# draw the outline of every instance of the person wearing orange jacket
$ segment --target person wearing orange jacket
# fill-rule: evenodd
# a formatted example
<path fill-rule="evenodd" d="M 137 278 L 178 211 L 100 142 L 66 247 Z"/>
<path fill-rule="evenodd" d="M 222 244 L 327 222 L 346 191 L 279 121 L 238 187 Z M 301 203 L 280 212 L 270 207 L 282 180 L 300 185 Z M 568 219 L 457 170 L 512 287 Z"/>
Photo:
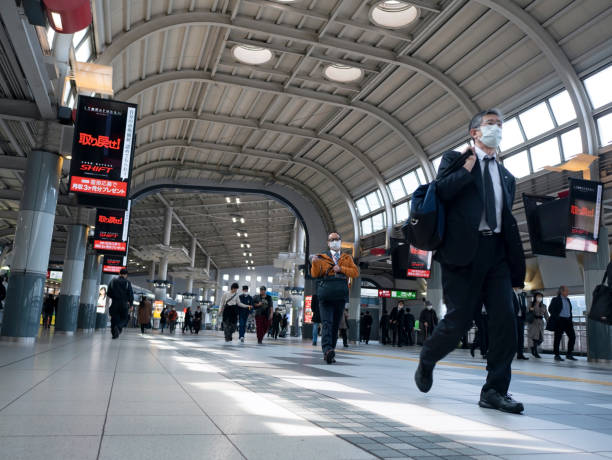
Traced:
<path fill-rule="evenodd" d="M 350 255 L 341 252 L 341 236 L 336 231 L 328 236 L 328 252 L 311 256 L 311 276 L 317 279 L 317 292 L 322 328 L 321 342 L 324 358 L 328 365 L 335 362 L 335 349 L 338 338 L 339 325 L 345 306 L 349 299 L 348 283 L 349 279 L 359 276 L 359 270 Z"/>

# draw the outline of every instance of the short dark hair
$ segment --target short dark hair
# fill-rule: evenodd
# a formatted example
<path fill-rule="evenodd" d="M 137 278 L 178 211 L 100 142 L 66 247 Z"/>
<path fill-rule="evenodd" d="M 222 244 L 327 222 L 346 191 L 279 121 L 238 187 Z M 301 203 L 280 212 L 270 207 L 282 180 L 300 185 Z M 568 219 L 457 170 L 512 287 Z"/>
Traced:
<path fill-rule="evenodd" d="M 126 275 L 128 274 L 128 270 L 124 268 L 120 270 L 120 275 Z"/>
<path fill-rule="evenodd" d="M 249 286 L 244 285 L 243 287 L 242 285 L 242 290 L 248 290 L 249 288 Z"/>
<path fill-rule="evenodd" d="M 231 289 L 237 289 L 239 288 L 239 284 L 235 282 L 233 284 L 232 282 Z"/>
<path fill-rule="evenodd" d="M 483 117 L 487 115 L 497 115 L 503 122 L 503 116 L 502 112 L 498 109 L 494 108 L 490 108 L 482 111 L 478 113 L 471 119 L 468 130 L 468 136 L 472 129 L 478 129 L 482 122 Z"/>
<path fill-rule="evenodd" d="M 266 286 L 260 286 L 260 291 L 262 290 L 267 291 L 267 290 Z"/>

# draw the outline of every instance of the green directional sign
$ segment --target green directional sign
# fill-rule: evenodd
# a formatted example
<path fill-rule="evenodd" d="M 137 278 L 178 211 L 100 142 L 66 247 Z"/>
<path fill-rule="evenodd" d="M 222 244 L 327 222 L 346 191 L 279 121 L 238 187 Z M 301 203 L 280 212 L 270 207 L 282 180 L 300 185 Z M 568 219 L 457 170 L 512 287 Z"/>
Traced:
<path fill-rule="evenodd" d="M 405 290 L 392 290 L 392 294 L 391 297 L 394 298 L 410 300 L 415 300 L 417 292 L 413 290 L 403 291 Z"/>

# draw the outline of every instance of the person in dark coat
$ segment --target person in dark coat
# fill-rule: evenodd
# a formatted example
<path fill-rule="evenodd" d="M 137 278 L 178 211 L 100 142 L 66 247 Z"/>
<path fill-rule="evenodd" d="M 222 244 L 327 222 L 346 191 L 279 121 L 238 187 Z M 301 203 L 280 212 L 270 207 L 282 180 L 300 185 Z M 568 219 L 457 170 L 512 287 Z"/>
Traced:
<path fill-rule="evenodd" d="M 384 346 L 389 343 L 389 333 L 390 321 L 390 317 L 386 309 L 383 309 L 382 314 L 380 320 L 381 338 L 381 342 Z"/>
<path fill-rule="evenodd" d="M 314 294 L 311 299 L 312 321 L 313 329 L 312 336 L 313 334 L 312 341 L 312 345 L 315 346 L 317 345 L 317 340 L 320 327 L 321 320 L 318 302 L 318 297 Z"/>
<path fill-rule="evenodd" d="M 400 348 L 405 341 L 405 316 L 404 303 L 403 301 L 399 301 L 397 306 L 392 309 L 390 317 L 391 322 L 392 334 L 392 345 Z"/>
<path fill-rule="evenodd" d="M 262 344 L 264 336 L 269 330 L 273 314 L 273 300 L 271 296 L 267 294 L 267 288 L 264 286 L 260 286 L 260 294 L 254 296 L 253 301 L 253 306 L 255 309 L 256 333 L 257 334 L 258 344 Z"/>
<path fill-rule="evenodd" d="M 359 341 L 360 343 L 366 340 L 364 338 L 365 336 L 365 324 L 363 320 L 365 315 L 362 311 L 360 314 L 359 327 Z"/>
<path fill-rule="evenodd" d="M 272 317 L 272 327 L 271 325 L 272 338 L 276 341 L 280 332 L 281 324 L 283 318 L 278 308 L 276 308 L 274 313 Z"/>
<path fill-rule="evenodd" d="M 553 345 L 554 351 L 554 359 L 557 361 L 564 361 L 560 354 L 560 344 L 562 336 L 565 333 L 568 337 L 568 342 L 566 358 L 569 360 L 576 360 L 573 353 L 576 338 L 573 323 L 572 305 L 568 297 L 569 293 L 567 286 L 560 286 L 556 297 L 552 299 L 549 308 L 550 317 L 549 322 L 550 329 L 554 330 L 554 341 Z"/>
<path fill-rule="evenodd" d="M 415 318 L 410 311 L 410 307 L 406 307 L 404 317 L 404 326 L 406 343 L 411 346 L 414 345 L 413 335 L 414 331 L 415 322 Z"/>
<path fill-rule="evenodd" d="M 245 339 L 246 325 L 249 316 L 253 308 L 253 301 L 252 296 L 249 295 L 249 287 L 245 284 L 242 288 L 242 293 L 239 297 L 242 304 L 250 306 L 247 308 L 239 307 L 238 311 L 239 315 L 239 324 L 238 328 L 239 334 L 239 340 L 244 343 Z"/>
<path fill-rule="evenodd" d="M 203 314 L 201 308 L 198 304 L 194 313 L 193 318 L 193 328 L 196 335 L 198 334 L 200 329 L 201 329 L 202 321 Z"/>
<path fill-rule="evenodd" d="M 373 321 L 373 319 L 369 311 L 367 311 L 362 319 L 362 320 L 364 324 L 363 329 L 363 338 L 366 344 L 368 344 L 370 338 Z"/>
<path fill-rule="evenodd" d="M 146 329 L 150 325 L 152 314 L 152 304 L 150 300 L 146 297 L 142 297 L 140 303 L 137 316 L 138 316 L 138 322 L 141 329 L 141 333 L 144 334 Z"/>
<path fill-rule="evenodd" d="M 162 333 L 167 324 L 169 310 L 165 304 L 160 314 L 160 320 L 159 325 L 161 332 Z"/>
<path fill-rule="evenodd" d="M 127 323 L 128 319 L 128 313 L 133 303 L 134 299 L 133 291 L 131 283 L 127 279 L 128 273 L 127 269 L 121 269 L 119 276 L 112 279 L 108 287 L 107 295 L 112 301 L 109 311 L 111 318 L 111 333 L 113 339 L 117 339 Z"/>
<path fill-rule="evenodd" d="M 184 321 L 182 329 L 182 333 L 184 334 L 187 328 L 192 334 L 193 332 L 193 325 L 192 323 L 193 319 L 193 315 L 191 311 L 191 307 L 187 307 L 187 308 L 184 315 Z"/>
<path fill-rule="evenodd" d="M 423 342 L 432 335 L 434 330 L 438 323 L 438 318 L 436 313 L 430 301 L 425 301 L 425 308 L 421 312 L 419 318 L 419 326 L 423 334 Z"/>
<path fill-rule="evenodd" d="M 524 360 L 530 359 L 524 355 L 524 339 L 525 321 L 527 309 L 524 295 L 519 288 L 514 288 L 513 297 L 513 302 L 516 316 L 517 330 L 517 359 Z"/>
<path fill-rule="evenodd" d="M 49 294 L 45 299 L 43 306 L 43 328 L 49 329 L 51 324 L 55 308 L 55 302 L 53 294 Z"/>

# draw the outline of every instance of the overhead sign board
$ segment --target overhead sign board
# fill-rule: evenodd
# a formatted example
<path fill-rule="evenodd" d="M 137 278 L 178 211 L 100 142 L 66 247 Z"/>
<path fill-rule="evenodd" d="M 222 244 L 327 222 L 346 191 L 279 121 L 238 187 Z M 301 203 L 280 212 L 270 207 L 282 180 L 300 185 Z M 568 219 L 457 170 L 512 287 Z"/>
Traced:
<path fill-rule="evenodd" d="M 569 227 L 567 233 L 565 246 L 567 250 L 573 250 L 591 252 L 597 252 L 598 246 L 599 229 L 601 216 L 601 204 L 603 189 L 603 184 L 600 182 L 569 178 Z"/>
<path fill-rule="evenodd" d="M 406 271 L 407 277 L 424 278 L 429 278 L 431 273 L 432 251 L 428 251 L 415 248 L 414 246 L 410 245 L 408 261 L 408 267 Z"/>
<path fill-rule="evenodd" d="M 126 209 L 130 183 L 133 158 L 135 125 L 137 105 L 124 102 L 83 96 L 79 96 L 73 142 L 69 189 L 77 194 L 79 203 L 98 207 Z"/>
<path fill-rule="evenodd" d="M 413 290 L 394 290 L 378 289 L 378 297 L 385 298 L 393 298 L 407 300 L 415 300 L 417 297 L 417 291 Z"/>
<path fill-rule="evenodd" d="M 127 256 L 117 256 L 105 255 L 103 259 L 103 265 L 102 272 L 108 274 L 118 274 L 122 269 L 127 268 Z"/>
<path fill-rule="evenodd" d="M 100 253 L 118 255 L 126 255 L 128 247 L 128 238 L 130 207 L 130 201 L 128 201 L 128 210 L 98 209 L 96 215 L 96 220 L 94 236 L 94 249 Z"/>

